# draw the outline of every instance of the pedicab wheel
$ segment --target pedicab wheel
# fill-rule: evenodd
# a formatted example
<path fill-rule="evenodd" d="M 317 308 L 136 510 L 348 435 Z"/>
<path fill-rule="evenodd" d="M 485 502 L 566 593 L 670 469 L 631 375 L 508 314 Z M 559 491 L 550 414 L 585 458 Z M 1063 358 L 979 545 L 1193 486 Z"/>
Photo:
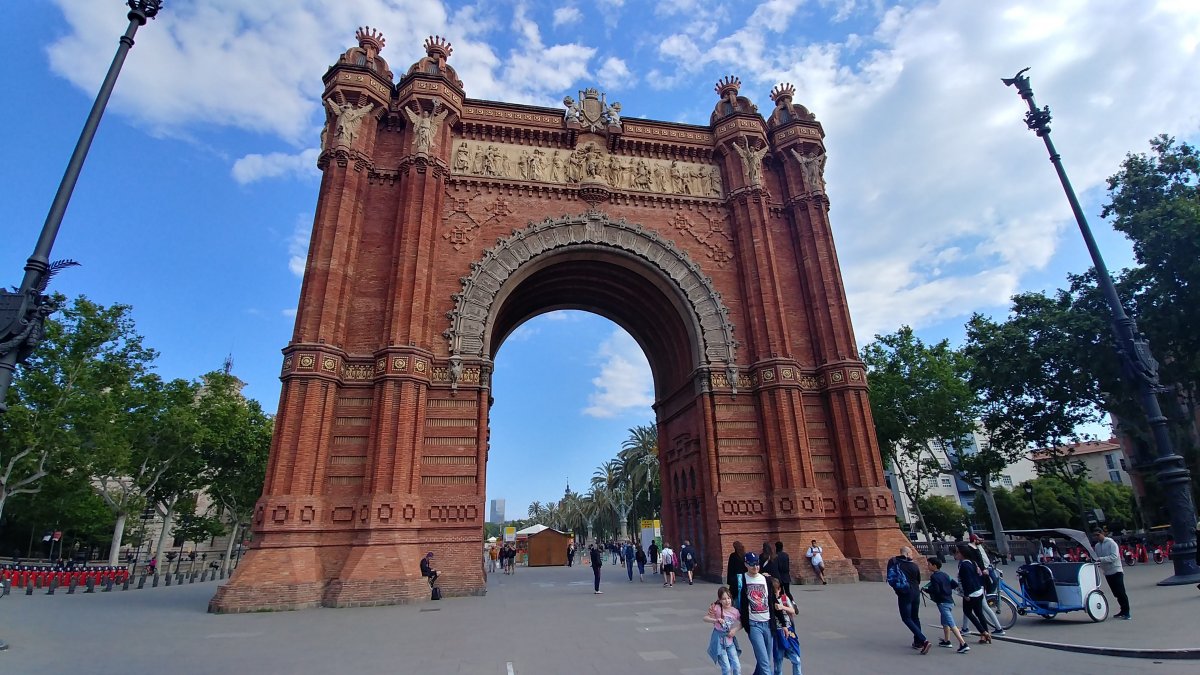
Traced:
<path fill-rule="evenodd" d="M 1107 618 L 1109 611 L 1109 605 L 1106 597 L 1102 591 L 1098 590 L 1093 590 L 1087 595 L 1086 602 L 1086 611 L 1090 619 L 1094 622 L 1099 622 L 1103 621 Z"/>
<path fill-rule="evenodd" d="M 1016 623 L 1019 611 L 1013 601 L 1006 597 L 1001 597 L 997 603 L 994 598 L 989 598 L 989 605 L 996 615 L 1000 625 L 1003 630 L 1007 630 L 1013 627 Z"/>

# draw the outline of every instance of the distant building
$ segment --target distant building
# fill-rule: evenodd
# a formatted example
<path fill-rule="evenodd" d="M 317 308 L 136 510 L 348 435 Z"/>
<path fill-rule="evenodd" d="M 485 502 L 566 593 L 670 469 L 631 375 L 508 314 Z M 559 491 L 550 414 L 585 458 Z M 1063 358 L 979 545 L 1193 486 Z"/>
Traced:
<path fill-rule="evenodd" d="M 941 496 L 953 499 L 970 513 L 974 513 L 975 488 L 952 470 L 950 454 L 940 441 L 928 441 L 930 456 L 937 460 L 943 471 L 923 478 L 926 484 L 925 497 Z M 911 501 L 907 496 L 902 478 L 892 464 L 885 467 L 885 480 L 892 490 L 897 508 L 897 516 L 906 525 L 915 526 L 917 519 Z M 992 486 L 1008 489 L 1037 477 L 1035 463 L 1028 457 L 1023 457 L 1006 467 L 1004 471 L 993 477 Z M 981 426 L 977 423 L 976 429 L 960 441 L 963 454 L 970 455 L 989 448 L 990 443 Z M 949 452 L 955 452 L 955 448 L 951 448 Z"/>
<path fill-rule="evenodd" d="M 490 502 L 489 516 L 488 523 L 501 524 L 505 521 L 505 499 L 495 499 Z"/>
<path fill-rule="evenodd" d="M 1036 450 L 1031 454 L 1034 462 L 1040 464 L 1056 457 L 1085 468 L 1090 482 L 1110 482 L 1134 487 L 1134 483 L 1128 471 L 1129 461 L 1121 444 L 1114 438 L 1104 441 L 1085 441 L 1055 448 L 1053 452 L 1045 450 Z"/>

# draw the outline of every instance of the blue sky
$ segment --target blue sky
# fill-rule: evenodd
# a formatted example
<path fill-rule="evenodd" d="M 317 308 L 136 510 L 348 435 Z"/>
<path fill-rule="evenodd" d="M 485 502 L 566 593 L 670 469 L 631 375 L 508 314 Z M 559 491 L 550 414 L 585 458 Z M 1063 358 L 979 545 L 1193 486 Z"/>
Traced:
<path fill-rule="evenodd" d="M 269 411 L 277 406 L 279 353 L 290 337 L 319 179 L 314 162 L 321 124 L 321 76 L 365 24 L 387 36 L 386 57 L 398 73 L 419 57 L 424 37 L 439 33 L 455 44 L 452 59 L 470 97 L 553 106 L 582 87 L 599 86 L 628 116 L 707 124 L 717 78 L 737 74 L 745 94 L 767 111 L 771 86 L 786 80 L 825 126 L 831 214 L 860 345 L 907 322 L 925 338 L 959 340 L 970 312 L 1003 313 L 1014 291 L 1057 288 L 1068 272 L 1086 269 L 1086 254 L 1039 140 L 1024 128 L 1022 101 L 998 81 L 1028 64 L 1040 102 L 1054 109 L 1053 135 L 1113 269 L 1129 264 L 1129 247 L 1097 219 L 1106 179 L 1128 151 L 1143 151 L 1149 138 L 1163 131 L 1194 142 L 1200 134 L 1200 88 L 1195 86 L 1200 40 L 1200 5 L 1190 1 L 1067 1 L 967 3 L 827 0 L 720 3 L 701 0 L 441 3 L 422 0 L 170 0 L 158 20 L 141 29 L 65 219 L 53 256 L 84 263 L 55 280 L 55 290 L 107 303 L 128 303 L 165 377 L 194 377 L 234 355 L 235 371 Z M 497 358 L 489 497 L 507 497 L 511 515 L 532 501 L 561 497 L 564 480 L 582 488 L 596 465 L 615 454 L 629 427 L 651 422 L 649 371 L 632 340 L 603 318 L 565 311 L 533 319 L 510 337 Z M 0 110 L 8 159 L 0 165 L 0 283 L 15 285 L 126 19 L 119 0 L 47 0 L 6 6 L 7 37 L 0 45 L 8 76 Z"/>

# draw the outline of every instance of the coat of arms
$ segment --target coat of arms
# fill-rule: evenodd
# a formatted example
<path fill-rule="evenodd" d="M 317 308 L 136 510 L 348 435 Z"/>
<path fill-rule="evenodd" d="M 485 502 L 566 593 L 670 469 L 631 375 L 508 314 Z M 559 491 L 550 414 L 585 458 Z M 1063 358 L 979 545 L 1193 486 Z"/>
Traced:
<path fill-rule="evenodd" d="M 596 88 L 589 88 L 578 92 L 579 102 L 567 95 L 563 100 L 566 109 L 563 120 L 569 124 L 578 124 L 582 129 L 593 132 L 598 132 L 602 129 L 614 127 L 618 130 L 622 127 L 620 115 L 621 107 L 619 103 L 607 104 L 604 93 L 599 92 Z"/>

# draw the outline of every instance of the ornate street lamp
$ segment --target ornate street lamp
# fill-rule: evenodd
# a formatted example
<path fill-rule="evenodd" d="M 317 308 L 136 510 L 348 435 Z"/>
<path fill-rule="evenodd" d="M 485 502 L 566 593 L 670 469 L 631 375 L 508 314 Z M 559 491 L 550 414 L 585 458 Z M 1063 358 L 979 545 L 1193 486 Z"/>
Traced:
<path fill-rule="evenodd" d="M 1035 522 L 1034 526 L 1035 530 L 1040 524 L 1040 517 L 1039 517 L 1034 496 L 1034 486 L 1028 481 L 1023 484 L 1023 489 L 1027 496 L 1031 505 Z"/>
<path fill-rule="evenodd" d="M 1157 456 L 1157 481 L 1164 491 L 1174 543 L 1171 554 L 1175 574 L 1158 585 L 1178 585 L 1200 581 L 1200 570 L 1195 561 L 1197 541 L 1193 527 L 1197 520 L 1191 489 L 1190 473 L 1183 458 L 1174 451 L 1157 396 L 1170 390 L 1160 384 L 1157 361 L 1153 358 L 1148 341 L 1139 333 L 1135 321 L 1127 315 L 1057 152 L 1050 138 L 1050 108 L 1036 106 L 1026 67 L 1011 78 L 1001 79 L 1006 86 L 1015 86 L 1029 108 L 1025 116 L 1027 127 L 1043 139 L 1091 256 L 1099 284 L 1111 312 L 1111 324 L 1124 379 L 1137 387 L 1138 397 L 1154 437 Z"/>
<path fill-rule="evenodd" d="M 6 412 L 6 396 L 14 375 L 16 365 L 27 358 L 42 338 L 44 320 L 57 309 L 45 291 L 53 271 L 49 257 L 69 201 L 95 134 L 127 54 L 134 44 L 133 38 L 138 28 L 157 15 L 162 5 L 162 0 L 128 0 L 128 25 L 79 138 L 51 206 L 33 253 L 27 262 L 22 283 L 16 292 L 0 289 L 0 413 Z"/>

